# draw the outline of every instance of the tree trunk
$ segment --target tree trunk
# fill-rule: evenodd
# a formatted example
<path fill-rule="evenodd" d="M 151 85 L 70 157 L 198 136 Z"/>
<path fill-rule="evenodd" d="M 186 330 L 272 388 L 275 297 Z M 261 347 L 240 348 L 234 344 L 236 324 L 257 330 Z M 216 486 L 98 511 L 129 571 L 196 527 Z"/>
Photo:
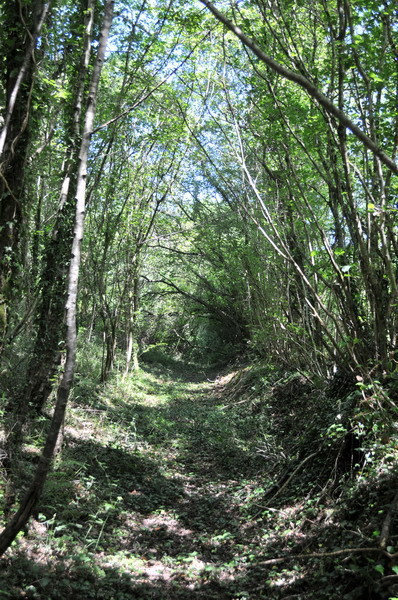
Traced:
<path fill-rule="evenodd" d="M 117 311 L 115 311 L 113 315 L 106 314 L 108 315 L 103 316 L 104 328 L 103 353 L 103 357 L 101 373 L 101 382 L 107 381 L 110 373 L 113 369 L 117 345 L 117 330 L 119 319 Z"/>
<path fill-rule="evenodd" d="M 138 344 L 137 319 L 139 307 L 139 253 L 135 258 L 135 262 L 133 276 L 133 286 L 128 298 L 129 305 L 128 308 L 128 322 L 127 337 L 126 360 L 124 375 L 126 378 L 132 366 L 134 371 L 138 371 L 139 367 L 138 354 Z"/>
<path fill-rule="evenodd" d="M 84 92 L 91 53 L 92 32 L 94 21 L 94 0 L 87 0 L 82 55 L 75 79 L 74 101 L 71 109 L 67 128 L 68 146 L 65 159 L 65 166 L 59 201 L 58 213 L 51 237 L 47 241 L 41 280 L 40 307 L 38 319 L 39 324 L 32 356 L 28 370 L 26 387 L 20 411 L 24 411 L 29 404 L 39 412 L 50 395 L 63 350 L 59 345 L 60 340 L 65 339 L 64 321 L 65 294 L 70 248 L 73 237 L 74 207 L 72 197 L 76 192 L 77 181 L 76 177 L 79 159 L 79 147 L 82 133 L 80 124 L 83 107 Z"/>
<path fill-rule="evenodd" d="M 63 422 L 74 373 L 75 366 L 77 338 L 76 315 L 78 285 L 81 255 L 81 245 L 84 229 L 87 167 L 89 146 L 94 120 L 99 81 L 106 50 L 107 41 L 112 20 L 114 0 L 108 0 L 105 4 L 105 11 L 103 25 L 99 41 L 97 57 L 91 80 L 84 126 L 84 131 L 80 150 L 76 197 L 76 215 L 68 281 L 68 295 L 66 305 L 66 324 L 67 328 L 66 343 L 66 358 L 65 369 L 57 393 L 57 399 L 53 416 L 43 451 L 33 480 L 18 510 L 0 535 L 0 556 L 4 553 L 21 530 L 26 524 L 39 499 L 49 471 L 60 430 Z"/>
<path fill-rule="evenodd" d="M 4 11 L 3 29 L 12 31 L 4 58 L 4 85 L 6 96 L 6 104 L 3 126 L 0 135 L 0 355 L 4 348 L 8 323 L 9 306 L 11 299 L 17 252 L 22 222 L 24 215 L 24 201 L 23 197 L 25 165 L 27 156 L 29 136 L 29 128 L 34 66 L 34 51 L 36 42 L 49 10 L 49 3 L 34 2 L 24 3 L 24 8 L 17 2 L 9 2 Z"/>

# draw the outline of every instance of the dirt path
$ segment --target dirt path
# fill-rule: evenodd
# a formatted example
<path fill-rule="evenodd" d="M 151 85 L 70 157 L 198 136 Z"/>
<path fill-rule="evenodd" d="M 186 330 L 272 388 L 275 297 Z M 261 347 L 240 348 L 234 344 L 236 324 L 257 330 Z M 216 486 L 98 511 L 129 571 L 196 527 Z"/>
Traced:
<path fill-rule="evenodd" d="M 56 600 L 70 597 L 76 600 L 189 600 L 326 599 L 343 598 L 322 580 L 311 582 L 311 562 L 262 567 L 261 561 L 293 551 L 297 553 L 310 546 L 312 540 L 303 533 L 305 527 L 304 506 L 300 502 L 278 508 L 266 507 L 265 492 L 271 484 L 264 452 L 271 445 L 267 437 L 267 414 L 257 414 L 248 403 L 227 404 L 215 376 L 150 367 L 128 381 L 120 380 L 108 385 L 96 396 L 77 390 L 69 412 L 65 448 L 47 487 L 36 518 L 32 523 L 28 537 L 21 539 L 6 560 L 7 573 L 0 597 Z M 28 448 L 32 461 L 34 452 Z"/>
<path fill-rule="evenodd" d="M 132 580 L 133 588 L 140 598 L 176 599 L 239 598 L 261 597 L 261 589 L 247 590 L 247 566 L 254 554 L 259 555 L 260 549 L 257 538 L 262 532 L 254 531 L 246 510 L 248 497 L 258 488 L 259 459 L 248 447 L 228 408 L 214 391 L 214 383 L 205 377 L 183 375 L 179 380 L 173 375 L 153 370 L 144 377 L 143 397 L 130 398 L 122 411 L 132 417 L 134 433 L 131 448 L 107 448 L 97 460 L 104 472 L 117 468 L 117 488 L 124 517 L 119 517 L 120 524 L 119 551 L 114 557 L 108 553 L 101 561 L 102 566 L 120 570 L 120 553 L 124 554 L 125 569 L 123 577 Z M 112 531 L 106 527 L 101 544 L 105 548 L 104 539 L 109 536 L 108 544 L 114 542 Z M 120 402 L 113 415 L 120 421 Z M 257 587 L 258 582 L 251 580 L 250 585 Z M 107 418 L 111 418 L 109 408 Z"/>

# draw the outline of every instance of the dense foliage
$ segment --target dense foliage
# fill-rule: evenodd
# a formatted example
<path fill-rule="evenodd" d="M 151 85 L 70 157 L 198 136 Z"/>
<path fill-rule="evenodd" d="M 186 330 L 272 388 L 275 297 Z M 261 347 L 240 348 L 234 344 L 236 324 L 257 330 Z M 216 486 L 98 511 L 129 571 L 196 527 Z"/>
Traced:
<path fill-rule="evenodd" d="M 0 3 L 0 15 L 4 26 L 0 38 L 0 106 L 2 110 L 0 145 L 0 335 L 1 379 L 5 420 L 4 445 L 5 509 L 9 512 L 15 501 L 15 476 L 24 436 L 45 407 L 56 406 L 45 449 L 32 485 L 0 551 L 4 551 L 24 525 L 39 498 L 54 453 L 62 443 L 59 435 L 75 369 L 76 343 L 81 356 L 90 351 L 101 356 L 93 377 L 104 384 L 114 372 L 127 376 L 138 371 L 141 359 L 155 360 L 161 353 L 214 367 L 236 359 L 259 360 L 275 369 L 299 373 L 313 383 L 327 382 L 358 390 L 351 412 L 361 409 L 354 426 L 373 431 L 393 428 L 397 379 L 398 242 L 397 238 L 398 50 L 395 2 L 332 0 L 253 0 L 209 2 L 98 0 L 28 0 Z M 78 377 L 84 377 L 82 357 L 77 362 Z"/>

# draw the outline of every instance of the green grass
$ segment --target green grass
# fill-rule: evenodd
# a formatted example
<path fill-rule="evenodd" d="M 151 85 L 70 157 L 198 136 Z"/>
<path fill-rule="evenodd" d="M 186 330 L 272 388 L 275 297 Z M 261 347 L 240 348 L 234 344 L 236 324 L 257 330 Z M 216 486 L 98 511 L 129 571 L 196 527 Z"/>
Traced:
<path fill-rule="evenodd" d="M 381 497 L 388 501 L 388 481 L 370 480 L 359 489 L 354 481 L 351 496 L 340 502 L 322 496 L 322 486 L 330 480 L 325 465 L 333 465 L 332 448 L 324 443 L 325 453 L 298 474 L 280 497 L 270 504 L 267 492 L 288 464 L 296 464 L 301 451 L 309 453 L 308 440 L 315 424 L 309 417 L 316 397 L 292 379 L 287 377 L 283 393 L 268 383 L 275 375 L 256 377 L 248 370 L 223 388 L 214 384 L 214 377 L 189 367 L 150 364 L 127 379 L 116 375 L 108 384 L 98 387 L 78 380 L 68 411 L 64 449 L 49 479 L 27 534 L 21 534 L 2 562 L 3 572 L 0 598 L 84 599 L 123 600 L 129 598 L 204 600 L 214 598 L 234 600 L 277 599 L 300 593 L 306 598 L 362 598 L 365 572 L 368 586 L 381 575 L 364 557 L 353 557 L 348 564 L 332 560 L 315 563 L 309 560 L 261 568 L 262 561 L 288 553 L 359 545 L 355 531 L 366 537 L 381 519 L 378 512 Z M 25 473 L 32 470 L 44 433 L 44 422 L 25 446 L 32 451 L 25 453 Z M 300 401 L 302 417 L 293 414 Z M 324 432 L 330 426 L 324 416 Z"/>

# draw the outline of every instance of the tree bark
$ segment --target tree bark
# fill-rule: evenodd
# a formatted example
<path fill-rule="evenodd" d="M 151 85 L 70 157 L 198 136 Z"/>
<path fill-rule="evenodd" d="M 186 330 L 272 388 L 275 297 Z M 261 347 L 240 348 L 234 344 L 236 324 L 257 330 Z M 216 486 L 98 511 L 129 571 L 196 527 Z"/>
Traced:
<path fill-rule="evenodd" d="M 139 290 L 140 268 L 140 256 L 138 252 L 135 258 L 135 262 L 132 275 L 132 289 L 128 295 L 128 308 L 126 346 L 126 362 L 125 366 L 124 377 L 127 377 L 132 366 L 133 371 L 138 371 L 139 367 L 138 354 L 137 323 L 137 319 L 139 308 Z"/>
<path fill-rule="evenodd" d="M 67 328 L 66 343 L 66 360 L 64 372 L 57 393 L 57 399 L 53 416 L 43 451 L 33 480 L 18 510 L 0 535 L 0 556 L 4 553 L 21 530 L 26 524 L 39 499 L 50 469 L 55 447 L 64 418 L 75 369 L 77 338 L 76 313 L 78 286 L 81 257 L 81 246 L 84 230 L 87 170 L 88 154 L 94 120 L 99 81 L 104 60 L 108 37 L 112 21 L 114 0 L 108 0 L 105 4 L 103 25 L 100 36 L 97 56 L 91 80 L 84 125 L 84 131 L 80 149 L 76 196 L 76 215 L 68 281 L 68 295 L 66 305 L 66 324 Z"/>
<path fill-rule="evenodd" d="M 67 268 L 73 235 L 74 209 L 72 194 L 76 194 L 77 176 L 77 169 L 79 158 L 79 147 L 82 134 L 80 122 L 83 110 L 84 93 L 91 54 L 92 33 L 94 22 L 94 0 L 87 0 L 85 15 L 85 24 L 81 59 L 75 77 L 74 98 L 67 124 L 67 147 L 65 159 L 65 166 L 59 199 L 57 218 L 51 235 L 46 244 L 43 269 L 41 275 L 40 304 L 38 320 L 39 324 L 31 360 L 28 369 L 25 391 L 22 400 L 24 405 L 19 409 L 22 413 L 29 404 L 39 413 L 53 389 L 53 382 L 60 363 L 62 349 L 59 345 L 60 340 L 65 339 L 64 326 L 64 314 L 67 273 Z"/>
<path fill-rule="evenodd" d="M 23 196 L 25 167 L 28 148 L 31 101 L 34 67 L 34 51 L 37 39 L 49 10 L 50 3 L 32 2 L 23 7 L 17 2 L 11 2 L 4 10 L 3 28 L 14 30 L 4 57 L 4 85 L 6 97 L 6 103 L 3 125 L 0 135 L 0 355 L 4 349 L 8 324 L 9 305 L 11 301 L 17 249 L 19 244 L 20 230 L 24 215 L 24 201 Z"/>

